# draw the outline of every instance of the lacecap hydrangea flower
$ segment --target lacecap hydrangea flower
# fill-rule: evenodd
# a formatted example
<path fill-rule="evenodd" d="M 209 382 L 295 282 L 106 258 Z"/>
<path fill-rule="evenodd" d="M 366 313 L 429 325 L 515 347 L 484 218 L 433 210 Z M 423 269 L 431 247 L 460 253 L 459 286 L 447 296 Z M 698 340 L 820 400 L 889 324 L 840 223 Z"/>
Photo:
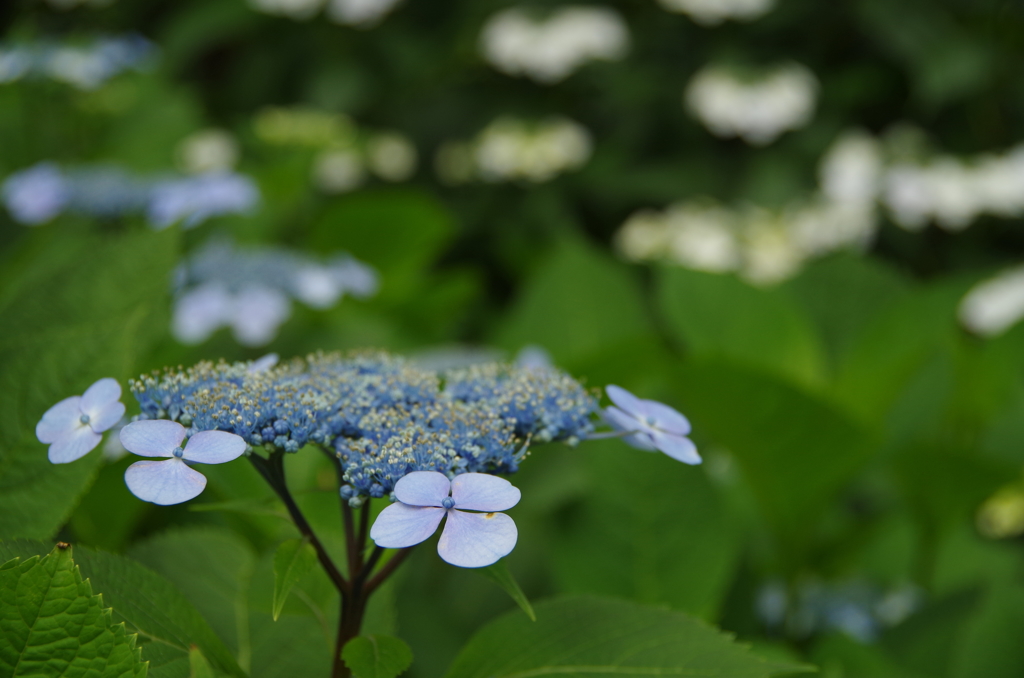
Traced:
<path fill-rule="evenodd" d="M 121 387 L 112 377 L 99 380 L 89 387 L 82 396 L 72 396 L 57 403 L 46 412 L 36 426 L 36 435 L 40 442 L 50 445 L 47 458 L 53 463 L 69 463 L 84 456 L 98 445 L 102 439 L 102 433 L 117 424 L 125 412 L 125 406 L 120 401 Z"/>
<path fill-rule="evenodd" d="M 169 371 L 161 376 L 144 376 L 130 385 L 141 406 L 143 419 L 172 419 L 196 431 L 221 430 L 240 435 L 249 445 L 294 452 L 311 443 L 335 454 L 345 475 L 341 495 L 357 506 L 370 497 L 382 497 L 393 491 L 397 481 L 413 471 L 436 471 L 450 477 L 469 472 L 500 474 L 515 472 L 526 454 L 527 441 L 562 441 L 573 444 L 587 437 L 593 428 L 591 418 L 598 408 L 593 396 L 571 377 L 554 369 L 537 370 L 494 364 L 438 373 L 383 353 L 357 353 L 347 356 L 317 354 L 253 372 L 249 363 L 202 363 L 183 371 Z"/>
<path fill-rule="evenodd" d="M 204 476 L 189 467 L 188 463 L 220 464 L 234 460 L 243 454 L 247 446 L 243 438 L 231 433 L 213 430 L 197 432 L 190 436 L 184 426 L 176 422 L 165 420 L 134 421 L 121 429 L 120 440 L 125 449 L 139 456 L 167 458 L 161 461 L 140 461 L 130 465 L 125 474 L 125 481 L 130 491 L 142 500 L 161 505 L 172 505 L 187 501 L 199 495 L 205 488 L 207 482 Z M 182 445 L 188 435 L 188 442 Z"/>
<path fill-rule="evenodd" d="M 604 410 L 604 418 L 614 429 L 630 433 L 622 439 L 632 446 L 647 451 L 660 451 L 677 460 L 687 464 L 698 464 L 702 461 L 693 442 L 687 436 L 692 428 L 687 418 L 673 408 L 656 401 L 641 399 L 618 386 L 608 385 L 606 391 L 613 404 Z"/>
<path fill-rule="evenodd" d="M 438 545 L 438 553 L 444 561 L 460 567 L 475 568 L 491 565 L 512 551 L 517 541 L 517 530 L 513 519 L 500 512 L 516 505 L 521 497 L 520 491 L 503 478 L 481 473 L 466 473 L 451 479 L 441 473 L 421 470 L 402 477 L 395 485 L 394 493 L 397 501 L 382 511 L 371 528 L 370 536 L 378 546 L 386 548 L 407 548 L 423 542 L 435 532 L 442 519 L 448 517 Z"/>

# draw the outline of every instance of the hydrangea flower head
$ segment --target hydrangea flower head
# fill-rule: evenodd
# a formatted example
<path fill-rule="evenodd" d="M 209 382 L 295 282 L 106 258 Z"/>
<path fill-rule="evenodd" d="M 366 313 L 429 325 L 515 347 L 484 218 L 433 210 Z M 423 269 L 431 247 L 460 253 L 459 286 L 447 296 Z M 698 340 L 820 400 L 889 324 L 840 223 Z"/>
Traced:
<path fill-rule="evenodd" d="M 125 405 L 120 402 L 121 388 L 117 381 L 111 378 L 103 378 L 91 385 L 82 396 L 73 396 L 60 401 L 46 412 L 36 426 L 36 435 L 40 442 L 50 444 L 48 458 L 53 463 L 68 463 L 81 458 L 97 446 L 102 438 L 102 433 L 115 425 L 125 413 Z"/>
<path fill-rule="evenodd" d="M 517 541 L 517 529 L 511 517 L 499 512 L 515 506 L 521 498 L 520 491 L 503 478 L 481 473 L 465 473 L 450 480 L 444 474 L 430 471 L 418 471 L 404 476 L 395 485 L 396 502 L 382 511 L 371 528 L 370 536 L 378 546 L 386 548 L 405 548 L 421 543 L 434 533 L 443 518 L 447 515 L 447 522 L 438 543 L 438 553 L 444 561 L 460 567 L 475 568 L 491 565 L 512 551 Z"/>
<path fill-rule="evenodd" d="M 245 452 L 246 444 L 242 437 L 223 431 L 203 431 L 193 434 L 183 447 L 187 432 L 181 424 L 166 420 L 144 420 L 131 423 L 121 429 L 120 440 L 125 449 L 137 455 L 149 457 L 167 457 L 161 461 L 142 461 L 132 464 L 125 473 L 125 481 L 130 491 L 140 499 L 161 505 L 178 504 L 198 496 L 205 488 L 207 480 L 203 475 L 191 469 L 186 462 L 217 464 L 232 461 Z"/>
<path fill-rule="evenodd" d="M 675 459 L 687 464 L 698 464 L 702 461 L 693 442 L 687 436 L 692 428 L 686 417 L 671 407 L 655 401 L 641 399 L 622 388 L 614 385 L 608 385 L 606 391 L 613 404 L 604 410 L 604 415 L 609 424 L 618 430 L 632 433 L 624 438 L 625 442 L 636 448 L 648 451 L 658 450 Z"/>

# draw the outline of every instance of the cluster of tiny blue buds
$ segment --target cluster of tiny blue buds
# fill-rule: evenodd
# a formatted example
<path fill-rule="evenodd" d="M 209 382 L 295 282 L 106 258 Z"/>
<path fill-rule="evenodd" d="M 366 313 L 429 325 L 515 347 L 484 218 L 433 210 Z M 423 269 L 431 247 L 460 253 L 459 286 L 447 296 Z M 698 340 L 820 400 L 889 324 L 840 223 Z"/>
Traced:
<path fill-rule="evenodd" d="M 316 354 L 267 369 L 255 369 L 253 363 L 200 363 L 193 367 L 145 375 L 129 384 L 143 411 L 139 418 L 177 420 L 192 431 L 221 430 L 237 434 L 250 445 L 295 452 L 310 443 L 336 454 L 344 471 L 342 497 L 357 506 L 367 497 L 389 496 L 397 480 L 413 471 L 439 471 L 451 477 L 464 472 L 513 473 L 524 457 L 530 441 L 562 441 L 573 444 L 591 432 L 598 401 L 576 380 L 552 368 L 528 368 L 493 364 L 440 374 L 420 369 L 402 359 L 379 352 L 342 354 Z"/>

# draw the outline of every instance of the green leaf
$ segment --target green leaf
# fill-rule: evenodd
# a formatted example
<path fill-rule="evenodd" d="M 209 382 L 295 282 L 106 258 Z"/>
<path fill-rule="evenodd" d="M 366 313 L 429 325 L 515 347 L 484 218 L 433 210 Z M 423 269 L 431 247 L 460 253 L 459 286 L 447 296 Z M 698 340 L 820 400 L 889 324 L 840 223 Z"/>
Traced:
<path fill-rule="evenodd" d="M 834 363 L 842 358 L 859 333 L 879 312 L 881 299 L 888 305 L 908 294 L 911 285 L 897 270 L 880 260 L 852 253 L 834 255 L 809 263 L 799 275 L 783 285 L 801 305 L 815 325 Z"/>
<path fill-rule="evenodd" d="M 797 551 L 807 545 L 808 536 L 823 508 L 868 460 L 875 448 L 871 434 L 829 403 L 771 377 L 726 363 L 696 362 L 683 366 L 675 372 L 677 390 L 685 412 L 692 420 L 696 434 L 709 437 L 732 453 L 769 522 L 788 545 Z"/>
<path fill-rule="evenodd" d="M 479 631 L 462 650 L 445 676 L 449 678 L 527 678 L 562 675 L 590 678 L 611 675 L 636 678 L 651 676 L 687 676 L 691 678 L 759 678 L 811 670 L 798 665 L 770 662 L 760 659 L 719 631 L 682 613 L 622 601 L 579 596 L 543 602 L 536 606 L 538 622 L 529 622 L 518 614 L 506 614 Z"/>
<path fill-rule="evenodd" d="M 536 615 L 528 599 L 509 570 L 504 560 L 500 560 L 492 565 L 474 570 L 496 584 L 510 596 L 532 621 L 536 621 Z"/>
<path fill-rule="evenodd" d="M 659 274 L 659 305 L 669 325 L 693 356 L 704 358 L 716 358 L 764 370 L 804 385 L 813 385 L 823 380 L 823 351 L 813 325 L 805 313 L 784 288 L 754 288 L 733 276 L 697 272 L 677 267 L 662 269 Z"/>
<path fill-rule="evenodd" d="M 35 425 L 50 406 L 71 395 L 80 394 L 98 378 L 112 376 L 122 381 L 135 372 L 138 358 L 163 333 L 169 314 L 166 308 L 168 276 L 176 260 L 177 236 L 173 231 L 162 233 L 149 232 L 112 238 L 85 237 L 54 233 L 40 252 L 32 250 L 30 260 L 15 279 L 8 279 L 0 295 L 4 332 L 0 339 L 0 407 L 5 413 L 5 424 L 0 430 L 0 538 L 50 538 L 64 522 L 91 482 L 101 457 L 98 450 L 72 464 L 54 465 L 47 460 L 47 448 L 35 438 Z M 88 256 L 67 258 L 66 251 L 88 252 Z"/>
<path fill-rule="evenodd" d="M 189 654 L 192 644 L 198 647 L 216 671 L 241 678 L 246 675 L 238 666 L 228 649 L 194 607 L 169 581 L 138 563 L 123 556 L 77 547 L 75 556 L 82 575 L 103 593 L 104 603 L 111 606 L 113 622 L 124 622 L 128 632 L 138 634 L 144 656 L 149 662 L 149 678 L 187 678 L 189 670 Z M 16 540 L 0 542 L 0 560 L 36 555 L 49 549 L 43 542 Z"/>
<path fill-rule="evenodd" d="M 137 544 L 129 551 L 131 555 L 169 579 L 209 622 L 211 626 L 235 653 L 240 666 L 254 678 L 284 678 L 325 675 L 329 672 L 334 639 L 328 613 L 320 610 L 336 610 L 338 595 L 318 567 L 295 586 L 278 621 L 272 619 L 272 602 L 274 585 L 273 552 L 258 559 L 251 546 L 236 534 L 224 528 L 208 526 L 196 526 L 160 533 Z"/>
<path fill-rule="evenodd" d="M 83 579 L 72 558 L 72 550 L 67 544 L 60 544 L 44 557 L 34 556 L 23 560 L 16 558 L 0 566 L 0 638 L 0 671 L 6 676 L 60 676 L 66 678 L 146 678 L 147 668 L 136 645 L 136 636 L 127 634 L 123 623 L 112 623 L 111 609 L 105 609 L 100 595 L 94 595 L 89 581 Z"/>
<path fill-rule="evenodd" d="M 838 368 L 835 387 L 835 397 L 850 413 L 869 424 L 877 424 L 881 422 L 910 379 L 939 351 L 950 348 L 957 332 L 956 307 L 971 282 L 957 279 L 903 295 L 891 303 L 885 303 L 879 313 L 857 333 Z"/>
<path fill-rule="evenodd" d="M 715 616 L 735 572 L 741 548 L 741 534 L 717 488 L 708 479 L 704 468 L 684 465 L 660 453 L 652 454 L 630 449 L 620 440 L 590 442 L 581 462 L 589 478 L 589 490 L 559 526 L 558 545 L 551 553 L 561 591 L 573 594 L 586 593 L 629 598 L 637 602 L 664 605 L 709 619 Z"/>
<path fill-rule="evenodd" d="M 275 579 L 273 603 L 273 617 L 276 622 L 292 588 L 298 580 L 305 576 L 316 565 L 317 559 L 316 551 L 305 537 L 301 539 L 294 539 L 283 542 L 278 548 L 274 557 L 274 575 Z"/>
<path fill-rule="evenodd" d="M 249 585 L 256 563 L 256 555 L 251 546 L 235 533 L 222 528 L 204 526 L 170 530 L 150 537 L 133 545 L 127 554 L 165 577 L 192 603 L 217 634 L 234 653 L 241 667 L 248 672 L 250 664 L 251 648 L 247 624 L 249 612 L 248 599 Z"/>
<path fill-rule="evenodd" d="M 538 344 L 549 350 L 556 361 L 564 364 L 577 362 L 607 347 L 650 333 L 650 325 L 643 311 L 644 305 L 637 285 L 624 267 L 585 245 L 566 240 L 539 268 L 527 282 L 515 305 L 497 332 L 497 343 L 510 350 L 517 350 L 526 344 Z"/>
<path fill-rule="evenodd" d="M 190 649 L 189 654 L 190 678 L 216 678 L 216 675 L 209 663 L 205 658 L 199 648 L 193 645 Z"/>
<path fill-rule="evenodd" d="M 411 650 L 405 642 L 395 637 L 370 635 L 372 636 L 359 636 L 346 643 L 342 651 L 342 657 L 346 665 L 353 672 L 353 678 L 394 678 L 399 675 L 411 665 L 413 657 Z"/>

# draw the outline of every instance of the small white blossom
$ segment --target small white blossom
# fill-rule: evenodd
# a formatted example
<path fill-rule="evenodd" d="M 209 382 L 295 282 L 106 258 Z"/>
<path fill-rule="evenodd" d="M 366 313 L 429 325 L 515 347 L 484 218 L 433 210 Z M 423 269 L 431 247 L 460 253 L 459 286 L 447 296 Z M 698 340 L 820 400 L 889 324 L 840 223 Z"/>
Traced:
<path fill-rule="evenodd" d="M 166 458 L 162 461 L 140 461 L 133 464 L 126 470 L 125 481 L 130 491 L 140 499 L 160 505 L 170 505 L 185 502 L 199 495 L 205 488 L 207 480 L 204 476 L 191 468 L 186 462 L 216 464 L 232 461 L 243 454 L 247 446 L 245 440 L 237 435 L 223 431 L 203 431 L 193 434 L 183 446 L 188 431 L 180 423 L 167 420 L 141 420 L 129 424 L 120 430 L 120 440 L 125 449 L 138 456 Z"/>
<path fill-rule="evenodd" d="M 607 8 L 576 6 L 567 6 L 559 9 L 544 20 L 535 20 L 523 9 L 513 8 L 502 11 L 489 19 L 481 35 L 481 48 L 488 61 L 497 69 L 510 75 L 524 75 L 542 84 L 561 81 L 589 60 L 617 60 L 623 57 L 629 45 L 629 34 L 625 23 L 617 12 Z"/>
<path fill-rule="evenodd" d="M 1002 273 L 973 287 L 960 303 L 958 314 L 961 321 L 968 329 L 983 336 L 996 336 L 1001 334 L 1024 318 L 1024 266 L 1017 266 Z"/>
<path fill-rule="evenodd" d="M 608 385 L 606 391 L 613 404 L 604 410 L 604 418 L 614 429 L 631 433 L 622 439 L 632 446 L 645 451 L 660 451 L 677 460 L 687 464 L 698 464 L 702 461 L 693 442 L 687 436 L 692 428 L 687 418 L 672 408 L 656 401 L 640 399 L 621 387 Z"/>
<path fill-rule="evenodd" d="M 491 565 L 512 551 L 517 541 L 517 530 L 513 519 L 498 511 L 508 510 L 519 502 L 522 493 L 505 479 L 483 473 L 467 473 L 456 476 L 450 481 L 444 474 L 432 471 L 416 471 L 403 476 L 394 486 L 396 502 L 382 511 L 371 528 L 370 536 L 378 546 L 386 548 L 406 548 L 423 542 L 435 532 L 441 521 L 447 516 L 447 522 L 438 544 L 438 553 L 446 562 L 460 567 L 475 568 Z"/>
<path fill-rule="evenodd" d="M 695 22 L 707 26 L 717 25 L 728 19 L 732 19 L 740 21 L 751 21 L 764 15 L 774 7 L 775 0 L 658 0 L 665 10 L 688 14 Z"/>
<path fill-rule="evenodd" d="M 53 463 L 60 464 L 72 462 L 84 456 L 100 443 L 103 432 L 115 426 L 124 414 L 125 406 L 120 402 L 121 388 L 117 381 L 111 378 L 103 378 L 91 385 L 82 396 L 72 396 L 61 401 L 48 410 L 36 426 L 36 435 L 39 441 L 49 445 L 48 458 Z"/>
<path fill-rule="evenodd" d="M 744 81 L 722 68 L 710 66 L 697 73 L 688 85 L 685 95 L 685 103 L 697 118 L 715 135 L 721 137 L 739 137 L 752 145 L 768 145 L 785 131 L 799 128 L 807 124 L 813 116 L 818 90 L 818 81 L 807 68 L 795 63 L 775 68 L 756 80 Z"/>

